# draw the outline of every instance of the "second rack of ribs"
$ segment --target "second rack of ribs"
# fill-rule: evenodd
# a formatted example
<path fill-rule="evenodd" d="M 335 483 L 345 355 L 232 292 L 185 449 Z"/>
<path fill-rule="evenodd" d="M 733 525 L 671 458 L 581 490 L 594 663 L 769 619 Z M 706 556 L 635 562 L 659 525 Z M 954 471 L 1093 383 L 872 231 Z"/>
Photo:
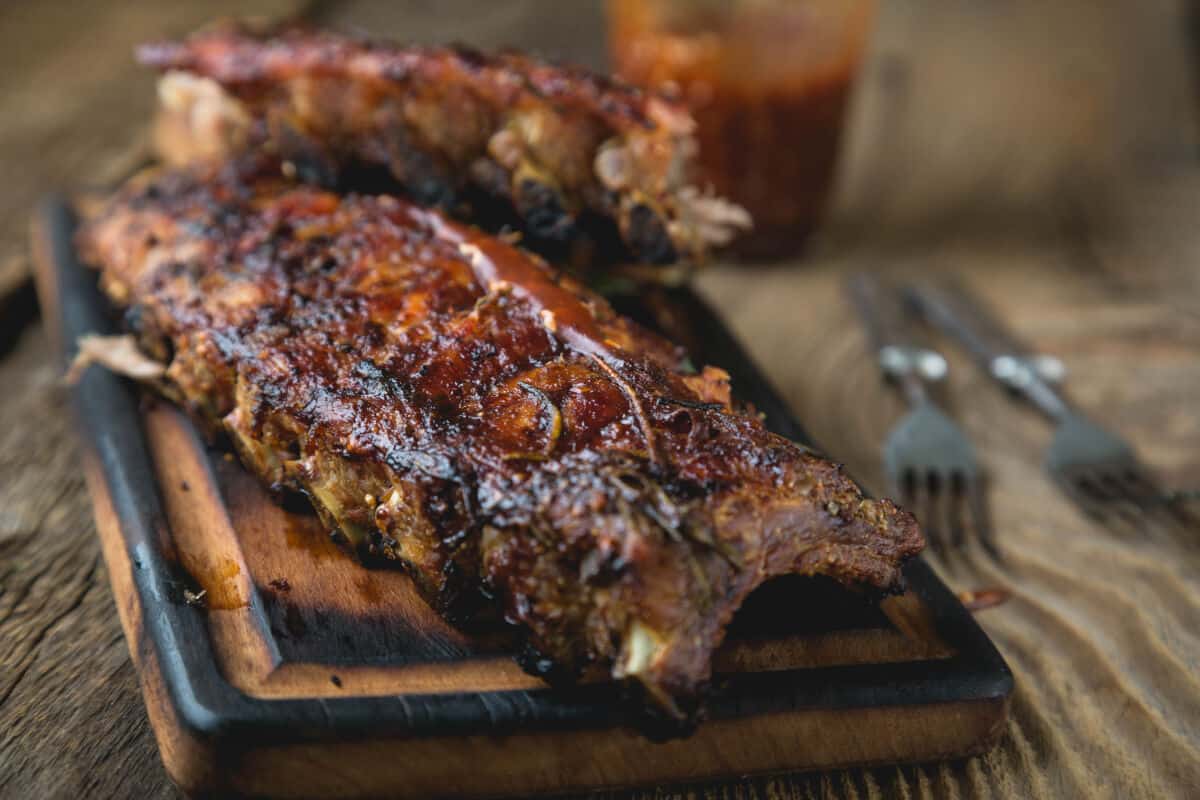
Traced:
<path fill-rule="evenodd" d="M 511 205 L 518 225 L 546 241 L 568 241 L 600 221 L 596 244 L 609 249 L 620 239 L 632 260 L 663 264 L 701 259 L 710 248 L 724 244 L 751 223 L 745 210 L 699 190 L 693 122 L 682 101 L 632 87 L 583 69 L 555 65 L 518 52 L 484 53 L 461 47 L 407 47 L 329 32 L 290 28 L 260 35 L 234 23 L 199 31 L 182 41 L 153 43 L 138 49 L 141 60 L 165 72 L 158 88 L 162 104 L 157 137 L 160 153 L 173 163 L 267 149 L 282 154 L 290 170 L 324 185 L 335 185 L 350 175 L 386 173 L 422 202 L 459 210 L 481 194 Z"/>
<path fill-rule="evenodd" d="M 710 366 L 695 372 L 680 349 L 614 313 L 607 303 L 513 245 L 391 197 L 347 196 L 286 182 L 273 166 L 244 161 L 208 171 L 172 172 L 129 186 L 83 229 L 79 242 L 147 353 L 169 365 L 160 388 L 207 424 L 229 434 L 244 462 L 268 485 L 304 492 L 327 524 L 361 549 L 404 563 L 430 602 L 444 612 L 463 596 L 490 595 L 543 658 L 561 672 L 637 678 L 657 705 L 676 717 L 689 714 L 710 678 L 711 658 L 734 612 L 753 589 L 771 576 L 787 573 L 825 574 L 843 582 L 885 589 L 896 586 L 902 561 L 920 550 L 922 539 L 911 517 L 888 502 L 865 499 L 837 466 L 766 430 L 755 414 L 731 402 L 726 373 Z"/>

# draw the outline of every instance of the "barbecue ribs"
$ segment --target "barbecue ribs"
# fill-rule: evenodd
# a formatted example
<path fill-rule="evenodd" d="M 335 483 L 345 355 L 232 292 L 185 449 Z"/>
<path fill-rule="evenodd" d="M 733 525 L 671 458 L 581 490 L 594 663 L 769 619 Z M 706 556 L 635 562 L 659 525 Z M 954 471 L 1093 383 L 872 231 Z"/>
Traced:
<path fill-rule="evenodd" d="M 79 243 L 86 260 L 102 268 L 102 287 L 121 306 L 142 350 L 167 366 L 160 388 L 215 430 L 227 432 L 247 466 L 269 486 L 303 491 L 329 527 L 363 550 L 404 564 L 431 603 L 445 612 L 465 597 L 490 597 L 527 635 L 537 669 L 571 676 L 605 674 L 636 679 L 660 708 L 679 719 L 691 715 L 710 676 L 711 657 L 735 611 L 752 590 L 770 577 L 786 573 L 823 574 L 850 585 L 894 589 L 902 562 L 920 550 L 923 540 L 911 516 L 884 500 L 867 500 L 837 466 L 768 431 L 754 413 L 731 402 L 726 373 L 714 367 L 693 370 L 679 348 L 615 313 L 604 300 L 507 242 L 389 196 L 342 196 L 285 179 L 271 161 L 259 158 L 165 173 L 131 183 L 81 229 Z"/>
<path fill-rule="evenodd" d="M 167 132 L 162 149 L 175 163 L 266 146 L 284 154 L 286 168 L 330 187 L 349 170 L 365 165 L 386 168 L 418 202 L 454 208 L 470 190 L 511 201 L 526 230 L 549 240 L 567 238 L 582 217 L 613 221 L 634 260 L 662 263 L 698 259 L 710 246 L 723 244 L 750 222 L 745 210 L 702 192 L 690 182 L 694 152 L 693 121 L 680 102 L 636 89 L 581 69 L 556 66 L 513 52 L 486 55 L 464 47 L 410 48 L 294 28 L 266 38 L 226 24 L 179 42 L 152 43 L 139 49 L 140 60 L 165 72 L 159 91 Z"/>

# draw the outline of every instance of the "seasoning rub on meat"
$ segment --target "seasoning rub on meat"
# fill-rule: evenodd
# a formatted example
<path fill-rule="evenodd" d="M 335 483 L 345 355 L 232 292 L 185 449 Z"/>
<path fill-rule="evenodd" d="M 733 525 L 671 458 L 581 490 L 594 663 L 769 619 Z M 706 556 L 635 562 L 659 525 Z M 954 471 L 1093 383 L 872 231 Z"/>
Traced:
<path fill-rule="evenodd" d="M 902 562 L 923 546 L 915 521 L 886 500 L 866 500 L 839 467 L 766 430 L 757 415 L 731 401 L 726 374 L 714 366 L 694 371 L 680 349 L 615 313 L 604 300 L 507 242 L 389 196 L 341 196 L 281 177 L 277 163 L 261 158 L 164 173 L 129 184 L 80 230 L 81 253 L 102 270 L 102 287 L 126 312 L 142 351 L 166 365 L 160 388 L 206 424 L 229 435 L 246 465 L 269 486 L 303 491 L 329 527 L 366 552 L 403 562 L 433 606 L 447 612 L 465 597 L 489 597 L 528 637 L 537 670 L 637 679 L 660 709 L 680 719 L 693 714 L 710 677 L 712 656 L 733 614 L 752 590 L 773 575 L 822 574 L 850 585 L 895 588 Z"/>

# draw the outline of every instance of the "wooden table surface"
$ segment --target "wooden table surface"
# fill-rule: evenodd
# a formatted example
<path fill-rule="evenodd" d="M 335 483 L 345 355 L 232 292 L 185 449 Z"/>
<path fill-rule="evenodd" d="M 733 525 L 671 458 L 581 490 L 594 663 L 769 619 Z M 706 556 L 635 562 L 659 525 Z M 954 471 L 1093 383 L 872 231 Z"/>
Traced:
<path fill-rule="evenodd" d="M 1083 0 L 947 3 L 911 0 L 885 4 L 851 116 L 838 191 L 828 225 L 807 259 L 769 269 L 717 265 L 700 280 L 823 446 L 878 492 L 880 441 L 902 406 L 881 384 L 839 287 L 848 269 L 877 268 L 892 273 L 955 272 L 987 298 L 1029 342 L 1066 360 L 1070 390 L 1085 409 L 1132 441 L 1168 485 L 1200 486 L 1200 191 L 1194 63 L 1186 33 L 1196 27 L 1185 0 L 1116 4 Z M 340 2 L 72 3 L 55 0 L 0 6 L 0 546 L 0 797 L 171 797 L 177 794 L 161 768 L 109 591 L 56 372 L 27 287 L 26 217 L 32 202 L 47 189 L 111 182 L 140 159 L 153 84 L 130 61 L 131 44 L 151 36 L 179 33 L 234 7 L 273 17 L 306 8 L 322 18 L 404 38 L 516 44 L 602 66 L 602 13 L 597 3 Z M 1200 530 L 1186 544 L 1090 521 L 1059 496 L 1037 468 L 1051 432 L 1034 414 L 1010 401 L 956 357 L 945 399 L 975 441 L 992 476 L 995 520 L 1005 561 L 995 562 L 974 545 L 938 566 L 955 589 L 1006 586 L 1013 597 L 978 616 L 1014 668 L 1018 683 L 1008 734 L 993 752 L 964 762 L 725 781 L 708 785 L 601 794 L 606 797 L 793 798 L 808 797 L 1186 797 L 1200 783 Z"/>

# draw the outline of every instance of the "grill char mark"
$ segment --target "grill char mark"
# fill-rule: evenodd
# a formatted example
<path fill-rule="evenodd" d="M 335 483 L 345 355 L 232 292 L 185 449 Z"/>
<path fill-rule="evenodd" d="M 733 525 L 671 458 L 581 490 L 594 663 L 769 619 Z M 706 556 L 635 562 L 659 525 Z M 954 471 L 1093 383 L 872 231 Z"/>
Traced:
<path fill-rule="evenodd" d="M 713 368 L 690 372 L 682 350 L 614 313 L 605 301 L 512 245 L 392 197 L 340 196 L 285 180 L 268 159 L 164 173 L 126 188 L 80 233 L 81 252 L 103 270 L 102 285 L 115 302 L 138 309 L 131 317 L 146 353 L 171 354 L 165 390 L 211 428 L 229 432 L 243 460 L 266 484 L 306 493 L 327 524 L 367 551 L 405 564 L 432 605 L 453 614 L 456 602 L 486 594 L 528 638 L 527 662 L 561 675 L 635 678 L 658 707 L 679 720 L 694 716 L 726 625 L 749 592 L 770 576 L 793 572 L 828 575 L 850 585 L 894 589 L 901 564 L 923 544 L 912 518 L 887 501 L 867 501 L 836 466 L 765 430 L 756 415 L 731 403 L 725 373 Z"/>

